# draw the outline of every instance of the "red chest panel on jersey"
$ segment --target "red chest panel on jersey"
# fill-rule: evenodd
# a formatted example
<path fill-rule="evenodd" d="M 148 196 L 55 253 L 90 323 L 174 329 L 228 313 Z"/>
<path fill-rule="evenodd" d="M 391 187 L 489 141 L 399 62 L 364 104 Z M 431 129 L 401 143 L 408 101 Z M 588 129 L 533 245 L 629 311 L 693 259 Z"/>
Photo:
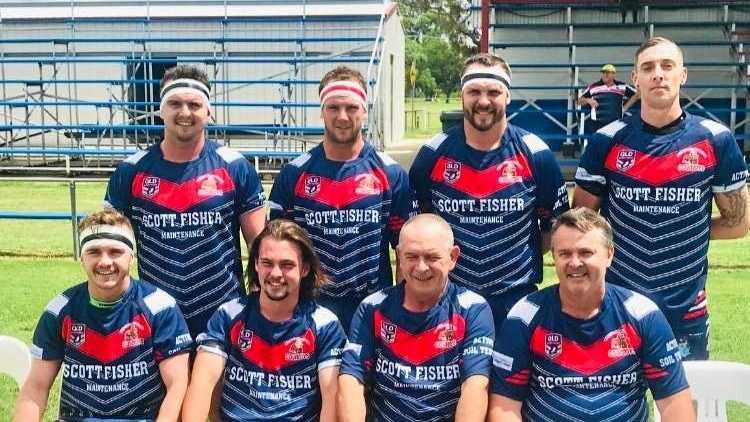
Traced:
<path fill-rule="evenodd" d="M 276 344 L 268 343 L 253 331 L 246 328 L 243 322 L 239 321 L 231 327 L 230 336 L 232 345 L 238 348 L 246 359 L 251 363 L 269 372 L 278 371 L 289 366 L 314 358 L 316 347 L 316 339 L 312 329 L 307 329 L 303 335 L 291 338 Z"/>
<path fill-rule="evenodd" d="M 221 196 L 228 192 L 232 192 L 235 188 L 233 180 L 225 168 L 217 168 L 212 171 L 181 183 L 177 183 L 145 173 L 140 172 L 135 175 L 131 187 L 132 197 L 146 200 L 177 212 L 182 212 L 200 203 L 217 196 Z"/>
<path fill-rule="evenodd" d="M 116 331 L 106 335 L 100 333 L 83 323 L 75 321 L 69 316 L 64 317 L 62 328 L 62 336 L 68 346 L 76 348 L 79 352 L 95 359 L 103 364 L 108 364 L 124 356 L 132 350 L 144 344 L 153 334 L 149 323 L 143 314 L 138 314 L 129 323 L 125 324 Z"/>
<path fill-rule="evenodd" d="M 462 343 L 466 334 L 466 322 L 460 314 L 454 314 L 451 319 L 441 323 L 430 329 L 417 334 L 410 333 L 389 320 L 376 310 L 374 314 L 373 327 L 375 336 L 379 338 L 381 343 L 400 359 L 414 365 L 420 365 L 454 348 Z"/>
<path fill-rule="evenodd" d="M 337 181 L 316 174 L 302 173 L 297 180 L 295 187 L 295 193 L 297 197 L 309 199 L 339 209 L 365 198 L 375 195 L 379 196 L 390 188 L 387 176 L 381 169 L 376 168 L 369 172 L 362 173 Z"/>
<path fill-rule="evenodd" d="M 522 182 L 532 177 L 531 167 L 523 154 L 516 155 L 483 170 L 478 170 L 447 157 L 441 156 L 433 167 L 430 177 L 433 182 L 443 184 L 465 193 L 475 198 L 484 198 L 515 184 Z"/>

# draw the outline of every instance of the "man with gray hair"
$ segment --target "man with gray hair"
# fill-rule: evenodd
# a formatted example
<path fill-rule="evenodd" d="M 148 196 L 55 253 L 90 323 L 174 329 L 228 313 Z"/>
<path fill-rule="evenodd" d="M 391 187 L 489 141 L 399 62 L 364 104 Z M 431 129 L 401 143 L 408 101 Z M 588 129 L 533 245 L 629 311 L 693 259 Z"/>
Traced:
<path fill-rule="evenodd" d="M 655 303 L 640 294 L 605 282 L 605 275 L 614 255 L 611 227 L 605 219 L 590 209 L 580 208 L 563 213 L 552 227 L 551 247 L 559 283 L 523 298 L 512 308 L 498 333 L 493 360 L 492 393 L 489 415 L 490 422 L 512 422 L 546 420 L 561 422 L 623 419 L 645 422 L 649 419 L 645 393 L 647 386 L 651 391 L 664 422 L 695 422 L 690 393 L 682 365 L 679 348 L 666 319 Z"/>
<path fill-rule="evenodd" d="M 459 247 L 454 245 L 452 230 L 446 221 L 434 214 L 422 214 L 410 219 L 403 225 L 397 250 L 400 269 L 405 281 L 369 296 L 359 306 L 352 322 L 350 338 L 344 351 L 338 393 L 339 420 L 350 422 L 364 422 L 366 412 L 365 385 L 372 387 L 369 406 L 375 421 L 405 420 L 414 421 L 431 421 L 484 422 L 486 415 L 489 377 L 494 331 L 489 305 L 481 296 L 449 281 L 449 272 L 454 268 L 459 255 Z"/>

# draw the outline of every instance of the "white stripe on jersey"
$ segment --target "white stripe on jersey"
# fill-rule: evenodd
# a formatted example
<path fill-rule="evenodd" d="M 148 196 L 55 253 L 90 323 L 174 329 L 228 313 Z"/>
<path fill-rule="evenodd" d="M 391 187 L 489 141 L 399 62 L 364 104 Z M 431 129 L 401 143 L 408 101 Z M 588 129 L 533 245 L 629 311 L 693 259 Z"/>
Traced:
<path fill-rule="evenodd" d="M 589 174 L 587 170 L 582 167 L 578 167 L 575 175 L 575 179 L 579 179 L 585 181 L 589 181 L 598 183 L 603 185 L 606 184 L 606 179 L 604 176 L 594 175 Z"/>
<path fill-rule="evenodd" d="M 338 320 L 335 314 L 328 309 L 322 306 L 318 305 L 312 314 L 312 318 L 316 325 L 316 329 L 320 330 L 321 329 L 326 326 L 337 321 Z"/>
<path fill-rule="evenodd" d="M 503 369 L 507 371 L 511 371 L 512 369 L 514 359 L 510 356 L 501 353 L 493 350 L 493 366 Z"/>
<path fill-rule="evenodd" d="M 222 357 L 227 360 L 228 356 L 221 348 L 215 346 L 199 345 L 197 349 L 199 351 L 203 351 L 217 355 Z"/>
<path fill-rule="evenodd" d="M 148 154 L 148 150 L 141 150 L 131 155 L 124 160 L 126 163 L 134 165 L 138 163 L 142 158 Z"/>
<path fill-rule="evenodd" d="M 43 355 L 43 349 L 40 347 L 34 344 L 33 343 L 30 347 L 30 353 L 33 358 L 38 359 L 42 359 Z"/>
<path fill-rule="evenodd" d="M 626 300 L 625 299 L 624 305 L 629 314 L 639 321 L 651 313 L 658 311 L 658 306 L 652 301 L 643 295 L 634 292 L 632 296 Z"/>
<path fill-rule="evenodd" d="M 284 210 L 283 206 L 276 202 L 272 201 L 269 200 L 268 203 L 270 209 L 282 211 Z"/>
<path fill-rule="evenodd" d="M 153 315 L 155 315 L 164 310 L 174 307 L 176 303 L 175 299 L 167 293 L 161 289 L 157 289 L 157 290 L 145 297 L 144 298 L 144 302 L 149 309 Z"/>
<path fill-rule="evenodd" d="M 386 299 L 387 295 L 381 291 L 378 291 L 366 297 L 362 302 L 362 304 L 367 304 L 375 306 L 381 303 Z"/>
<path fill-rule="evenodd" d="M 711 190 L 715 193 L 724 193 L 729 192 L 740 189 L 746 185 L 746 180 L 741 180 L 737 182 L 729 185 L 723 186 L 719 186 L 713 185 Z"/>
<path fill-rule="evenodd" d="M 350 342 L 352 341 L 347 341 L 343 349 L 343 352 L 351 351 L 357 355 L 358 359 L 362 349 L 362 344 L 356 343 Z"/>
<path fill-rule="evenodd" d="M 611 138 L 618 132 L 628 124 L 620 120 L 617 120 L 603 127 L 596 132 L 597 133 L 604 135 Z"/>
<path fill-rule="evenodd" d="M 704 119 L 699 123 L 706 128 L 715 136 L 721 133 L 725 132 L 729 132 L 729 129 L 724 125 L 709 119 Z"/>
<path fill-rule="evenodd" d="M 512 307 L 507 316 L 507 319 L 516 318 L 514 319 L 519 319 L 523 322 L 528 326 L 531 322 L 534 317 L 539 310 L 539 306 L 529 301 L 525 297 L 520 300 Z"/>
<path fill-rule="evenodd" d="M 64 295 L 60 294 L 51 300 L 46 306 L 45 311 L 57 317 L 64 306 L 68 303 L 69 299 Z"/>
<path fill-rule="evenodd" d="M 318 370 L 319 371 L 326 368 L 336 366 L 340 366 L 341 364 L 341 359 L 330 359 L 320 363 L 317 368 Z"/>
<path fill-rule="evenodd" d="M 457 298 L 459 305 L 465 309 L 469 309 L 472 306 L 478 304 L 486 303 L 486 301 L 483 297 L 476 293 L 471 291 L 467 290 L 458 295 Z"/>
<path fill-rule="evenodd" d="M 240 297 L 232 300 L 221 305 L 219 309 L 223 312 L 227 314 L 230 319 L 234 319 L 245 307 L 240 303 Z"/>
<path fill-rule="evenodd" d="M 444 133 L 439 133 L 429 140 L 426 144 L 424 145 L 433 150 L 437 150 L 443 142 L 447 139 L 448 135 Z"/>
<path fill-rule="evenodd" d="M 522 140 L 527 146 L 529 148 L 532 155 L 545 150 L 549 150 L 548 145 L 540 138 L 536 134 L 528 133 L 522 137 Z"/>
<path fill-rule="evenodd" d="M 301 167 L 311 158 L 311 154 L 309 153 L 304 153 L 298 157 L 288 163 L 291 165 L 297 167 Z"/>
<path fill-rule="evenodd" d="M 245 158 L 240 153 L 226 146 L 222 146 L 217 148 L 216 152 L 225 162 L 230 163 L 234 161 L 239 160 Z"/>

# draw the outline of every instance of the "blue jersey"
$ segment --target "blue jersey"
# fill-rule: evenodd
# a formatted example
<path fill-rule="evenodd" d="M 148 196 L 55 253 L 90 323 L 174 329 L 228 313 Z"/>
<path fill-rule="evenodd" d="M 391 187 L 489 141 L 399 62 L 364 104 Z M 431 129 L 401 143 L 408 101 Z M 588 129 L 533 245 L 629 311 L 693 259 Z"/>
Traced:
<path fill-rule="evenodd" d="M 744 188 L 747 172 L 743 158 L 735 139 L 725 126 L 701 117 L 685 114 L 681 121 L 664 131 L 646 127 L 638 116 L 614 122 L 598 131 L 582 155 L 576 177 L 577 185 L 600 198 L 602 214 L 608 219 L 614 230 L 615 255 L 612 265 L 607 272 L 607 281 L 638 291 L 656 302 L 675 328 L 707 314 L 706 299 L 704 291 L 708 267 L 707 256 L 711 220 L 713 192 L 722 193 Z"/>
<path fill-rule="evenodd" d="M 554 155 L 540 138 L 508 123 L 499 148 L 489 151 L 479 151 L 467 145 L 463 127 L 459 126 L 438 135 L 421 148 L 410 170 L 410 179 L 420 203 L 441 216 L 452 226 L 456 242 L 462 249 L 456 268 L 451 273 L 451 280 L 487 297 L 504 293 L 510 289 L 540 282 L 542 277 L 541 231 L 549 231 L 553 218 L 569 209 L 566 187 Z"/>
<path fill-rule="evenodd" d="M 395 247 L 401 226 L 416 211 L 405 171 L 389 157 L 365 143 L 359 157 L 354 160 L 343 162 L 328 160 L 321 144 L 285 166 L 275 180 L 270 196 L 270 219 L 285 218 L 292 220 L 307 230 L 321 261 L 322 267 L 332 281 L 321 288 L 320 295 L 345 300 L 357 300 L 382 287 L 393 285 L 393 280 L 389 252 L 389 243 Z"/>
<path fill-rule="evenodd" d="M 581 97 L 595 99 L 599 105 L 596 109 L 597 123 L 608 123 L 621 118 L 623 111 L 623 102 L 636 94 L 635 89 L 624 82 L 615 80 L 611 86 L 606 85 L 601 79 L 588 86 Z"/>
<path fill-rule="evenodd" d="M 50 301 L 40 319 L 34 333 L 31 353 L 36 359 L 62 361 L 62 382 L 59 417 L 67 421 L 81 421 L 88 418 L 155 420 L 165 392 L 158 365 L 161 361 L 191 349 L 192 340 L 183 317 L 173 298 L 163 291 L 147 283 L 131 279 L 131 284 L 120 303 L 109 309 L 92 307 L 86 282 L 73 287 Z"/>
<path fill-rule="evenodd" d="M 218 306 L 245 291 L 241 282 L 242 266 L 240 252 L 239 219 L 243 213 L 250 212 L 264 205 L 262 186 L 254 169 L 239 153 L 208 140 L 197 160 L 185 163 L 174 163 L 165 160 L 158 144 L 145 151 L 138 152 L 122 162 L 110 179 L 105 200 L 110 206 L 122 212 L 130 219 L 136 234 L 139 276 L 163 289 L 175 297 L 186 318 L 191 332 L 194 336 L 205 329 L 206 322 Z"/>
<path fill-rule="evenodd" d="M 341 373 L 352 375 L 364 384 L 372 384 L 371 405 L 376 421 L 452 421 L 460 394 L 461 385 L 469 377 L 475 375 L 489 376 L 494 332 L 490 307 L 481 296 L 450 282 L 439 302 L 430 310 L 420 313 L 409 312 L 403 308 L 404 284 L 400 283 L 369 296 L 361 303 L 353 320 L 350 338 L 344 351 Z"/>
<path fill-rule="evenodd" d="M 524 298 L 513 307 L 498 334 L 493 359 L 492 392 L 522 402 L 523 421 L 598 421 L 647 422 L 648 414 L 645 391 L 648 386 L 657 401 L 688 388 L 682 365 L 678 345 L 664 316 L 652 301 L 641 295 L 620 287 L 607 284 L 603 301 L 599 314 L 588 320 L 577 319 L 562 312 L 558 286 L 551 286 Z"/>
<path fill-rule="evenodd" d="M 226 367 L 224 372 L 221 411 L 223 421 L 318 421 L 321 408 L 321 397 L 318 374 L 321 369 L 339 365 L 341 352 L 345 339 L 342 327 L 333 313 L 309 300 L 300 302 L 290 320 L 283 322 L 270 322 L 260 313 L 258 294 L 229 301 L 220 307 L 209 321 L 207 332 L 198 336 L 199 349 L 218 354 L 226 358 Z"/>

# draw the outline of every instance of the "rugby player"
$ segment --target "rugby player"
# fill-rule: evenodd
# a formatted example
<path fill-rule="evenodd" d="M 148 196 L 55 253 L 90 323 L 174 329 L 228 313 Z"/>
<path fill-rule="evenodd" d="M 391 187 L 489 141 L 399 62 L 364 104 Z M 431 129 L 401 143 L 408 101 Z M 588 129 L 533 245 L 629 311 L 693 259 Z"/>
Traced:
<path fill-rule="evenodd" d="M 318 301 L 336 314 L 346 330 L 359 303 L 369 294 L 394 283 L 388 245 L 395 247 L 401 226 L 415 210 L 406 172 L 390 157 L 374 149 L 363 137 L 362 128 L 367 115 L 367 85 L 359 71 L 341 65 L 327 73 L 320 82 L 319 90 L 324 133 L 322 142 L 284 167 L 274 182 L 270 196 L 270 219 L 285 218 L 294 221 L 308 231 L 321 261 L 322 268 L 330 277 L 330 282 L 322 287 Z"/>
<path fill-rule="evenodd" d="M 621 287 L 605 283 L 605 275 L 614 255 L 611 228 L 604 218 L 588 208 L 580 208 L 565 213 L 558 218 L 552 229 L 552 254 L 560 283 L 524 297 L 512 308 L 498 333 L 493 361 L 492 392 L 489 414 L 490 422 L 553 421 L 558 422 L 620 420 L 648 422 L 648 408 L 645 394 L 647 386 L 651 391 L 664 422 L 690 422 L 696 420 L 689 389 L 682 366 L 679 348 L 666 319 L 655 303 L 644 296 Z"/>
<path fill-rule="evenodd" d="M 500 57 L 489 54 L 479 54 L 466 59 L 462 79 L 463 124 L 436 136 L 421 148 L 410 170 L 409 176 L 422 211 L 436 213 L 444 218 L 453 228 L 461 254 L 455 269 L 451 274 L 451 280 L 484 296 L 491 305 L 496 327 L 502 322 L 508 310 L 517 300 L 536 289 L 536 284 L 542 281 L 542 256 L 548 249 L 548 232 L 554 218 L 569 208 L 566 187 L 553 153 L 539 137 L 509 123 L 506 117 L 506 106 L 510 104 L 511 72 L 509 65 Z"/>
<path fill-rule="evenodd" d="M 658 37 L 645 41 L 636 52 L 633 81 L 641 94 L 641 114 L 611 123 L 599 130 L 583 154 L 576 175 L 575 205 L 600 210 L 613 226 L 615 253 L 612 267 L 607 273 L 607 281 L 636 291 L 652 299 L 667 316 L 685 359 L 708 359 L 709 316 L 705 289 L 708 269 L 707 254 L 710 239 L 728 239 L 742 237 L 748 232 L 746 165 L 735 138 L 727 127 L 712 120 L 687 113 L 680 106 L 680 88 L 688 80 L 681 49 L 671 40 Z M 712 218 L 712 199 L 716 203 L 720 214 Z"/>
<path fill-rule="evenodd" d="M 265 224 L 264 194 L 257 173 L 242 155 L 205 137 L 205 129 L 212 115 L 209 84 L 206 73 L 194 66 L 179 65 L 166 71 L 161 82 L 161 116 L 164 121 L 164 141 L 124 159 L 110 179 L 104 205 L 120 210 L 132 221 L 138 241 L 138 268 L 140 277 L 153 283 L 174 296 L 183 311 L 193 337 L 205 330 L 207 320 L 221 303 L 244 294 L 239 231 L 249 246 Z"/>
<path fill-rule="evenodd" d="M 31 350 L 33 360 L 30 373 L 21 389 L 16 405 L 14 422 L 42 421 L 50 389 L 62 367 L 59 419 L 65 421 L 133 420 L 150 421 L 177 421 L 188 381 L 188 354 L 192 341 L 182 314 L 171 296 L 148 283 L 129 277 L 135 242 L 129 219 L 110 209 L 91 214 L 80 223 L 81 263 L 88 281 L 70 288 L 50 301 L 43 313 L 35 330 Z"/>
<path fill-rule="evenodd" d="M 454 245 L 451 228 L 442 218 L 433 214 L 421 214 L 411 219 L 403 226 L 397 251 L 404 282 L 370 295 L 360 305 L 352 322 L 351 335 L 344 350 L 338 391 L 339 421 L 364 422 L 368 404 L 374 421 L 484 421 L 487 409 L 488 389 L 494 331 L 489 305 L 481 296 L 449 281 L 449 272 L 454 268 L 459 255 L 459 248 Z M 365 388 L 370 388 L 369 395 L 365 395 Z"/>
<path fill-rule="evenodd" d="M 313 298 L 316 290 L 326 281 L 309 237 L 296 223 L 281 219 L 270 222 L 253 243 L 248 268 L 249 279 L 257 292 L 248 297 L 238 298 L 222 305 L 209 321 L 207 331 L 198 337 L 198 351 L 182 415 L 183 422 L 204 422 L 208 414 L 214 390 L 221 389 L 220 417 L 213 415 L 212 420 L 235 421 L 266 421 L 289 420 L 335 422 L 337 378 L 341 351 L 345 342 L 344 331 L 336 317 L 331 311 L 316 304 Z"/>

